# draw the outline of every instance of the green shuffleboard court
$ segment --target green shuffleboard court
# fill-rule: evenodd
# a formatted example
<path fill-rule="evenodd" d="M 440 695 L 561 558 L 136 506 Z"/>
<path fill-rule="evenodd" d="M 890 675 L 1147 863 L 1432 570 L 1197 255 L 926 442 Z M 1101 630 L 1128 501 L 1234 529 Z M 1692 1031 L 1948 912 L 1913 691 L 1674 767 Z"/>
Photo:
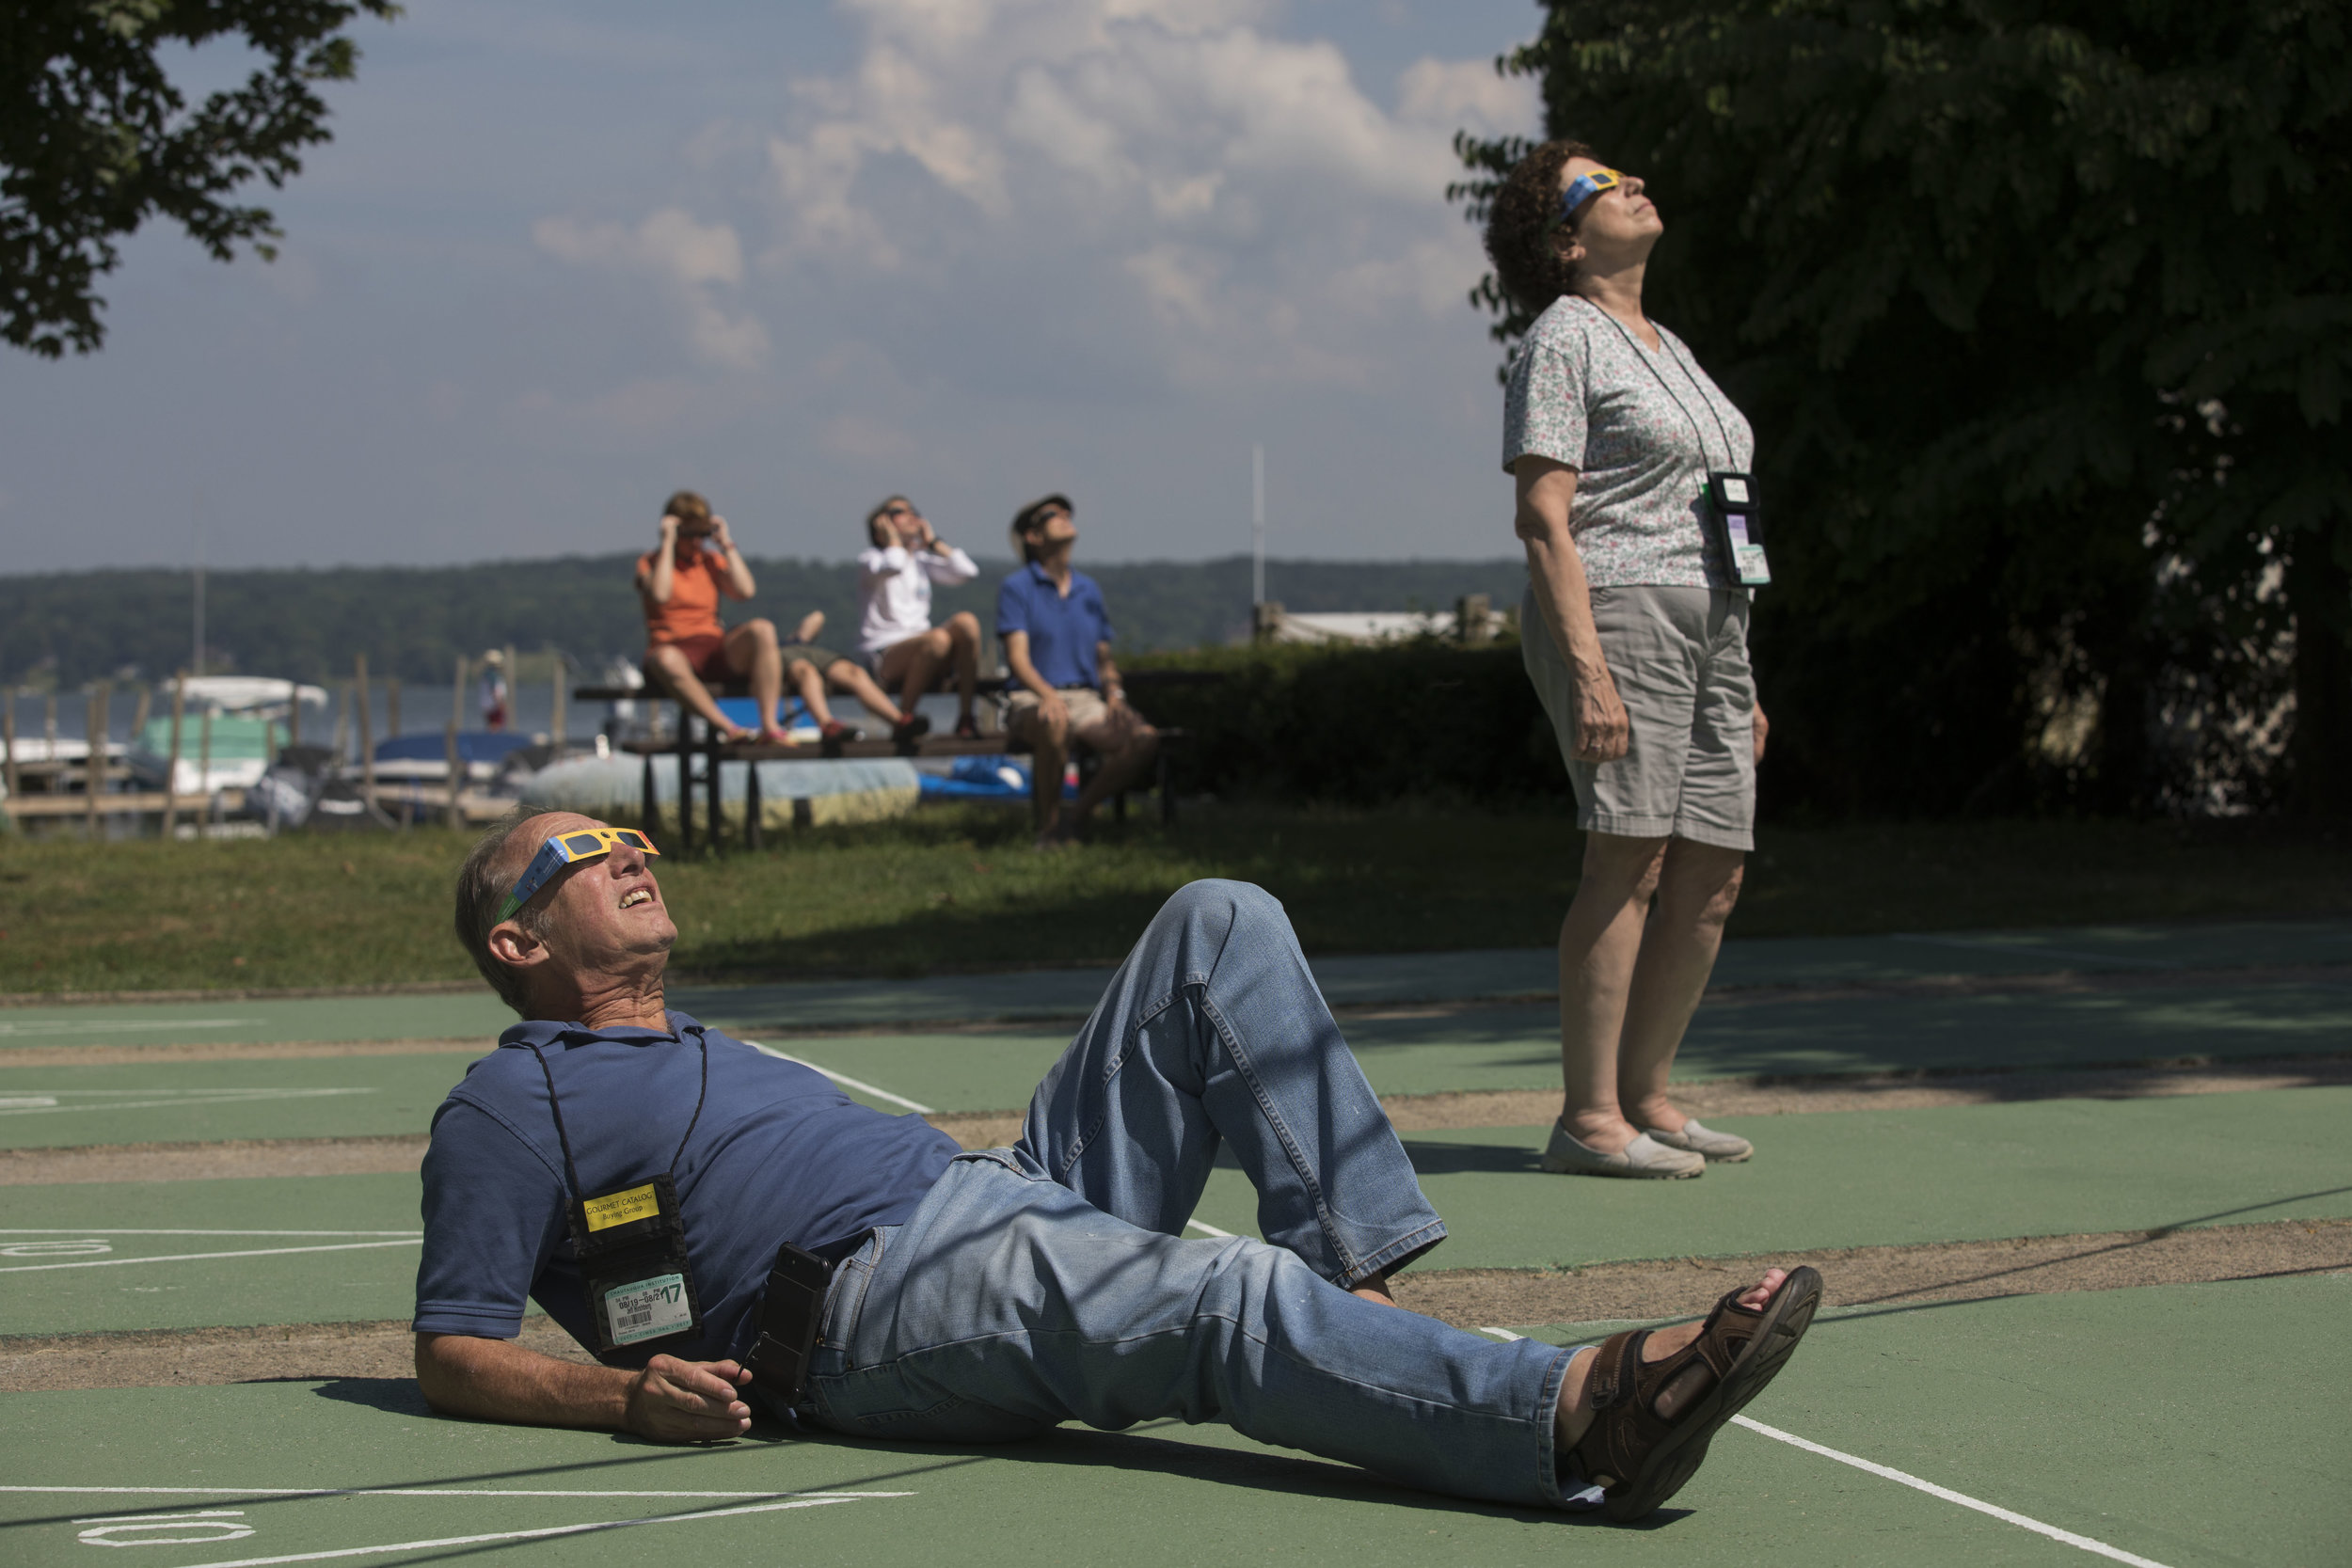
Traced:
<path fill-rule="evenodd" d="M 59 1148 L 135 1143 L 424 1134 L 433 1113 L 476 1053 L 424 1054 L 0 1069 L 0 1148 Z"/>
<path fill-rule="evenodd" d="M 691 1559 L 1029 1568 L 1040 1562 L 1334 1560 L 1376 1541 L 1382 1561 L 1542 1565 L 1591 1555 L 1631 1568 L 1747 1560 L 1867 1568 L 1896 1561 L 1959 1568 L 2051 1568 L 2119 1559 L 2149 1568 L 2338 1563 L 2352 1521 L 2351 1445 L 2329 1377 L 2352 1279 L 2334 1277 L 2013 1298 L 1828 1319 L 1744 1419 L 1717 1435 L 1707 1465 L 1646 1528 L 1624 1530 L 1540 1512 L 1459 1503 L 1208 1427 L 1156 1421 L 1116 1435 L 1073 1427 L 1006 1447 L 890 1446 L 759 1428 L 751 1441 L 682 1450 L 599 1433 L 502 1427 L 432 1417 L 407 1380 L 373 1379 L 12 1395 L 0 1452 L 0 1554 L 28 1568 L 81 1562 L 87 1546 L 142 1544 L 167 1568 L 242 1568 L 315 1560 L 415 1562 L 453 1558 L 623 1564 L 656 1554 Z"/>
<path fill-rule="evenodd" d="M 1537 1166 L 1538 1127 L 1411 1134 L 1405 1146 L 1451 1236 L 1422 1265 L 1432 1269 L 1572 1267 L 1601 1261 L 2096 1232 L 2352 1215 L 2352 1160 L 2339 1131 L 2352 1109 L 2352 1088 L 2314 1088 L 2122 1102 L 2076 1101 L 1723 1119 L 1760 1146 L 1756 1161 L 1679 1182 L 1633 1182 L 1547 1176 Z M 0 1247 L 48 1249 L 0 1261 L 0 1334 L 397 1319 L 412 1311 L 419 1187 L 413 1175 L 0 1187 Z M 1237 1168 L 1216 1170 L 1197 1213 L 1202 1230 L 1256 1235 L 1256 1196 Z M 133 1234 L 209 1229 L 245 1233 L 217 1239 Z"/>
<path fill-rule="evenodd" d="M 1721 1127 L 1754 1140 L 1759 1151 L 1750 1164 L 1714 1166 L 1695 1180 L 1635 1181 L 1549 1176 L 1539 1170 L 1544 1128 L 1493 1128 L 1407 1134 L 1404 1144 L 1450 1237 L 1419 1266 L 1436 1269 L 1573 1267 L 1603 1261 L 2084 1233 L 2352 1215 L 2352 1148 L 2341 1132 L 2352 1109 L 2352 1088 L 2328 1087 L 2126 1101 L 2074 1101 L 1721 1119 Z M 1232 1232 L 1255 1233 L 1255 1195 L 1237 1168 L 1216 1171 L 1198 1218 Z"/>
<path fill-rule="evenodd" d="M 0 1336 L 405 1319 L 413 1312 L 421 1232 L 418 1178 L 389 1174 L 160 1183 L 82 1183 L 0 1187 Z"/>
<path fill-rule="evenodd" d="M 2341 989 L 2297 983 L 2066 994 L 1829 997 L 1701 1008 L 1676 1063 L 1682 1081 L 1758 1074 L 1805 1075 L 1917 1070 L 1957 1071 L 2117 1064 L 2196 1057 L 2239 1058 L 2352 1053 L 2352 983 Z M 876 1103 L 949 1112 L 1018 1109 L 1068 1042 L 1066 1031 L 1040 1029 L 977 1034 L 768 1037 L 763 1043 L 848 1079 Z M 1549 1003 L 1481 1007 L 1437 1017 L 1348 1017 L 1341 1024 L 1373 1087 L 1381 1094 L 1546 1088 L 1559 1084 L 1556 1009 Z"/>
<path fill-rule="evenodd" d="M 1793 986 L 1899 981 L 1936 975 L 1998 976 L 2062 971 L 2129 972 L 2352 964 L 2352 921 L 2297 921 L 1727 941 L 1713 978 L 1719 987 Z M 460 993 L 0 1007 L 0 1049 L 35 1045 L 462 1038 L 492 1043 L 513 1017 L 486 990 Z M 803 1031 L 1077 1016 L 1089 1012 L 1112 972 L 1086 968 L 893 979 L 794 982 L 738 987 L 677 986 L 671 1002 L 704 1022 L 737 1028 Z M 1549 994 L 1556 988 L 1556 958 L 1549 948 L 1325 957 L 1312 961 L 1319 981 L 1335 1006 L 1448 1001 Z"/>

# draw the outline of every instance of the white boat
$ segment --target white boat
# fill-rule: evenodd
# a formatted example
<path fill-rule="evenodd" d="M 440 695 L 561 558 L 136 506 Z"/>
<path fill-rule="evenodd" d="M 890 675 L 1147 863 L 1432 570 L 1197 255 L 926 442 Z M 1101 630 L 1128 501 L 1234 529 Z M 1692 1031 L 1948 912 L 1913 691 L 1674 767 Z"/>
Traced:
<path fill-rule="evenodd" d="M 326 689 L 283 679 L 253 676 L 199 676 L 186 678 L 176 767 L 170 755 L 172 721 L 168 714 L 151 718 L 129 750 L 129 762 L 135 777 L 149 788 L 163 789 L 168 777 L 173 793 L 185 796 L 253 788 L 286 738 L 287 721 L 294 703 L 325 710 L 329 699 Z M 162 683 L 157 693 L 167 706 L 177 683 Z M 208 768 L 204 734 L 206 714 L 212 716 Z"/>

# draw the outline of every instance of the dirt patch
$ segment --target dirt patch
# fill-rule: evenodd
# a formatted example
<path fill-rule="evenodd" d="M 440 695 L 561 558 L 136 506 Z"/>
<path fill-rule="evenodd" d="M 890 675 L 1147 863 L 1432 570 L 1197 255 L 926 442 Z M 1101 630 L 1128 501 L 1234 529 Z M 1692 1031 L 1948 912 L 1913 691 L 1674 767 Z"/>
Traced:
<path fill-rule="evenodd" d="M 2352 1269 L 2352 1220 L 1911 1246 L 1869 1247 L 1773 1255 L 1771 1259 L 1692 1259 L 1599 1265 L 1573 1272 L 1415 1271 L 1399 1277 L 1394 1291 L 1401 1305 L 1464 1327 L 1695 1316 L 1730 1286 L 1759 1274 L 1765 1262 L 1808 1262 L 1824 1272 L 1831 1305 L 1847 1307 L 2328 1273 Z M 0 1338 L 0 1392 L 227 1384 L 277 1379 L 405 1378 L 413 1375 L 412 1338 L 405 1321 Z M 525 1321 L 520 1343 L 548 1355 L 584 1364 L 592 1359 L 548 1319 Z"/>
<path fill-rule="evenodd" d="M 316 1176 L 415 1172 L 429 1142 L 422 1134 L 325 1139 L 244 1140 L 206 1143 L 100 1146 L 73 1148 L 0 1150 L 0 1185 L 133 1181 L 152 1182 L 230 1178 Z"/>
<path fill-rule="evenodd" d="M 150 1064 L 196 1061 L 311 1059 L 388 1055 L 483 1054 L 495 1048 L 496 1041 L 458 1038 L 306 1042 L 183 1042 L 140 1045 L 41 1046 L 0 1049 L 0 1068 L 41 1068 Z"/>
<path fill-rule="evenodd" d="M 1726 1290 L 1759 1275 L 1766 1264 L 1810 1263 L 1823 1274 L 1829 1306 L 1848 1307 L 2329 1273 L 2352 1269 L 2352 1221 L 2293 1221 L 2247 1226 L 1783 1253 L 1746 1259 L 1692 1259 L 1600 1264 L 1575 1271 L 1409 1271 L 1395 1281 L 1394 1295 L 1406 1307 L 1465 1327 L 1666 1318 L 1701 1314 Z"/>
<path fill-rule="evenodd" d="M 227 1384 L 286 1379 L 404 1378 L 414 1376 L 413 1338 L 406 1321 L 371 1323 L 0 1338 L 0 1392 Z M 594 1360 L 546 1317 L 526 1318 L 518 1342 L 552 1357 L 584 1363 Z"/>

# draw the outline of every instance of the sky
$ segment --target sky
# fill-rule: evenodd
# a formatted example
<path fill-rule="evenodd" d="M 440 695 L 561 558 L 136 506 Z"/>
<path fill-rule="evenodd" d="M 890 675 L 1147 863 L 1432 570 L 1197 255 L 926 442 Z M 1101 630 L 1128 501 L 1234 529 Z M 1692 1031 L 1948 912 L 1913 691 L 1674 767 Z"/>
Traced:
<path fill-rule="evenodd" d="M 1454 131 L 1535 133 L 1541 113 L 1533 83 L 1496 76 L 1492 59 L 1537 30 L 1534 0 L 836 0 L 831 5 L 409 0 L 398 22 L 355 21 L 358 79 L 326 86 L 335 136 L 282 192 L 258 191 L 286 231 L 278 261 L 215 263 L 169 223 L 150 225 L 102 285 L 109 338 L 98 355 L 56 363 L 0 347 L 0 573 L 137 564 L 242 566 L 462 562 L 648 546 L 671 489 L 703 490 L 754 555 L 848 559 L 876 499 L 905 491 L 950 540 L 999 556 L 1015 508 L 1050 490 L 1074 498 L 1084 560 L 1205 559 L 1250 547 L 1250 444 L 1264 445 L 1270 553 L 1327 559 L 1471 558 L 1512 553 L 1495 346 L 1465 295 L 1485 270 L 1475 233 L 1444 199 Z M 241 75 L 233 55 L 181 55 L 191 85 Z"/>

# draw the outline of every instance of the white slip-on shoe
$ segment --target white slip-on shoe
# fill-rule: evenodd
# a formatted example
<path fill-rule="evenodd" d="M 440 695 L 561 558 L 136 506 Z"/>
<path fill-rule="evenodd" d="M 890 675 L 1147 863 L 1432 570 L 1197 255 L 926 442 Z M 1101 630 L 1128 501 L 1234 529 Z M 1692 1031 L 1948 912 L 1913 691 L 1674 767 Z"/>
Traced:
<path fill-rule="evenodd" d="M 1544 1171 L 1554 1174 L 1577 1174 L 1632 1179 L 1668 1180 L 1698 1177 L 1704 1173 L 1707 1159 L 1697 1154 L 1669 1148 L 1645 1133 L 1640 1133 L 1618 1153 L 1606 1153 L 1583 1144 L 1555 1121 L 1541 1164 Z"/>
<path fill-rule="evenodd" d="M 1696 1153 L 1711 1163 L 1743 1163 L 1751 1158 L 1755 1148 L 1750 1142 L 1738 1136 L 1706 1129 L 1694 1118 L 1687 1118 L 1681 1131 L 1674 1132 L 1653 1128 L 1643 1130 L 1645 1135 L 1671 1148 Z"/>

